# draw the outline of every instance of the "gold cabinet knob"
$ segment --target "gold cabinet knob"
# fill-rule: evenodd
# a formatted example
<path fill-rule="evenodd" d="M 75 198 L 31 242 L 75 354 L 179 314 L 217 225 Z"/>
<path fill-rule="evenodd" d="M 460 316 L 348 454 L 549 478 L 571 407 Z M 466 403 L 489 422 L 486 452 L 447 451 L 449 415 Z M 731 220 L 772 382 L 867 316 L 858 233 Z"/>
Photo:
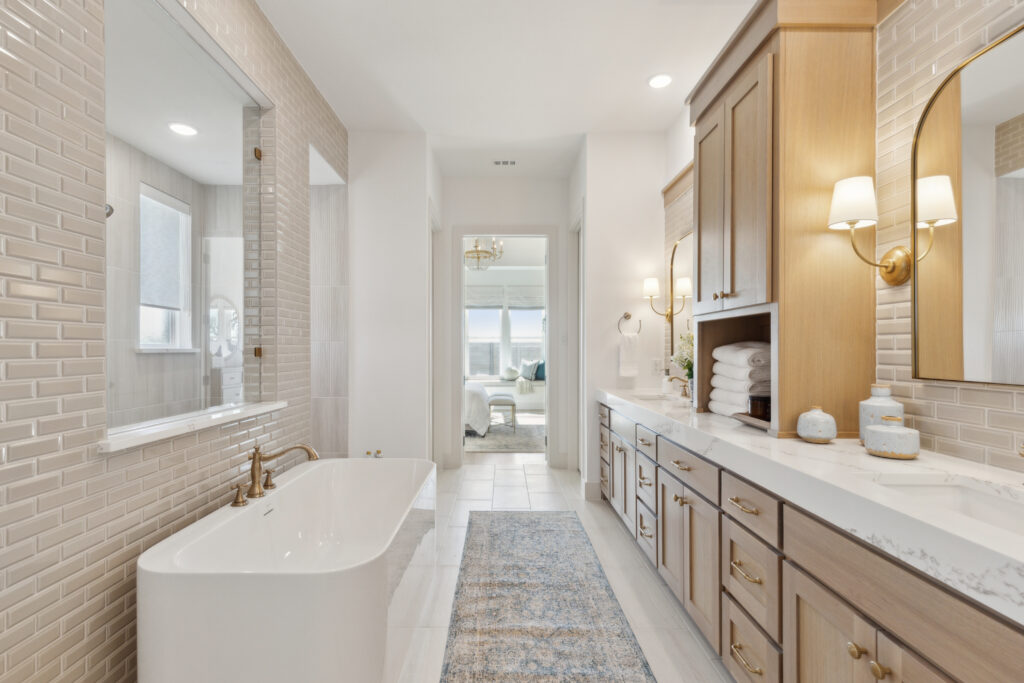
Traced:
<path fill-rule="evenodd" d="M 271 489 L 276 488 L 276 483 L 272 480 L 272 476 L 274 473 L 274 469 L 266 469 L 265 472 L 265 480 L 263 486 L 264 489 Z"/>
<path fill-rule="evenodd" d="M 235 498 L 231 505 L 233 507 L 239 507 L 246 506 L 248 503 L 244 492 L 247 487 L 248 486 L 243 483 L 232 486 L 232 488 L 236 490 Z"/>
<path fill-rule="evenodd" d="M 882 680 L 886 678 L 891 671 L 889 667 L 884 666 L 873 660 L 870 663 L 870 670 L 875 679 Z"/>
<path fill-rule="evenodd" d="M 681 507 L 686 504 L 686 500 L 684 497 L 677 494 L 673 494 L 673 501 L 677 503 Z"/>
<path fill-rule="evenodd" d="M 720 293 L 718 292 L 714 292 L 713 295 L 713 300 L 718 300 L 720 296 Z"/>
<path fill-rule="evenodd" d="M 860 659 L 861 656 L 867 653 L 866 649 L 851 641 L 847 643 L 847 651 L 852 659 Z"/>

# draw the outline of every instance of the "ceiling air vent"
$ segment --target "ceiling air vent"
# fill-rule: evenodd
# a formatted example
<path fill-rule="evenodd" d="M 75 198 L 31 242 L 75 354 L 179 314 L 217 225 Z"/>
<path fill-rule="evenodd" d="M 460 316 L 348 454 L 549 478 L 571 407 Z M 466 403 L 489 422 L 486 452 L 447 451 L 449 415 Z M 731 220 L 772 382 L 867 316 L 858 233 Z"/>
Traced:
<path fill-rule="evenodd" d="M 494 166 L 503 167 L 512 167 L 516 165 L 516 160 L 494 160 L 493 162 Z"/>

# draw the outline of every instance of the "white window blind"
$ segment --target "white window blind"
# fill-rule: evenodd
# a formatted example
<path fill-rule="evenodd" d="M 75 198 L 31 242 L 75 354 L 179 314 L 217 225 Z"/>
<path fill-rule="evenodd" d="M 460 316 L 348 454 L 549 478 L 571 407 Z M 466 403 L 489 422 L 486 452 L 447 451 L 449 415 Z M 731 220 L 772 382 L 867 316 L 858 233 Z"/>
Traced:
<path fill-rule="evenodd" d="M 153 188 L 142 185 L 140 196 L 140 305 L 180 311 L 187 305 L 190 274 L 191 217 L 188 205 Z"/>

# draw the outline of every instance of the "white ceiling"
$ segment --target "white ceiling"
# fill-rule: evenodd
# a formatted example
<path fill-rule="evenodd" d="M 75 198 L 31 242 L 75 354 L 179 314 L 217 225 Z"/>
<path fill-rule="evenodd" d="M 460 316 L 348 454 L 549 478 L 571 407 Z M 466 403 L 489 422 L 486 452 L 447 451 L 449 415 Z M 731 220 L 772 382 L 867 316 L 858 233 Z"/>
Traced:
<path fill-rule="evenodd" d="M 107 131 L 201 183 L 210 184 L 240 185 L 242 177 L 242 108 L 256 105 L 236 82 L 153 0 L 106 0 L 104 6 L 105 18 L 106 82 L 106 117 Z M 183 137 L 167 129 L 170 122 L 186 123 L 199 130 L 196 136 Z"/>
<path fill-rule="evenodd" d="M 430 135 L 445 175 L 493 174 L 492 158 L 523 159 L 512 174 L 566 174 L 583 133 L 606 131 L 663 131 L 679 116 L 688 93 L 753 4 L 753 0 L 486 0 L 392 0 L 256 0 L 344 123 L 352 130 L 424 131 Z M 673 75 L 673 84 L 662 90 L 651 90 L 646 79 L 659 72 Z"/>

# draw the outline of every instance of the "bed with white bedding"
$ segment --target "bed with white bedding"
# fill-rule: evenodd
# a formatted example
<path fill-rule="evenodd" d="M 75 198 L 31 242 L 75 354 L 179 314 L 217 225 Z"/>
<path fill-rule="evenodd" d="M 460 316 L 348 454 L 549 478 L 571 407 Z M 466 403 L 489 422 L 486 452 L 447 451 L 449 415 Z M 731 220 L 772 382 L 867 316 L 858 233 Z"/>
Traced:
<path fill-rule="evenodd" d="M 486 387 L 478 382 L 466 381 L 464 391 L 465 395 L 464 402 L 464 427 L 471 429 L 481 436 L 485 436 L 490 425 L 490 416 L 489 397 Z"/>

